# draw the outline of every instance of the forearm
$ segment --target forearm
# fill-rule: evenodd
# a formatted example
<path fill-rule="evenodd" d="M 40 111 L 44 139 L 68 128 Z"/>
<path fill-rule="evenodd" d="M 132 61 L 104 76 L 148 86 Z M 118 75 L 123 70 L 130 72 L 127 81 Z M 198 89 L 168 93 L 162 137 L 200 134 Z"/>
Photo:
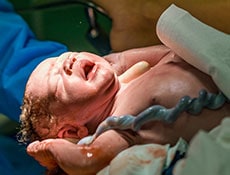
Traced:
<path fill-rule="evenodd" d="M 105 9 L 112 18 L 116 18 L 116 15 L 122 15 L 118 10 L 118 8 L 125 9 L 129 8 L 130 5 L 137 6 L 139 6 L 137 13 L 140 12 L 140 15 L 142 15 L 147 18 L 153 20 L 153 21 L 155 25 L 156 21 L 165 9 L 167 8 L 173 3 L 178 6 L 188 11 L 194 15 L 195 17 L 199 19 L 205 23 L 214 27 L 226 33 L 229 33 L 230 31 L 229 23 L 227 22 L 230 17 L 230 13 L 229 12 L 230 8 L 230 4 L 229 0 L 186 0 L 188 1 L 180 0 L 167 0 L 163 1 L 147 0 L 139 0 L 135 1 L 135 4 L 131 4 L 134 2 L 130 0 L 124 2 L 120 0 L 122 2 L 117 2 L 117 4 L 121 4 L 114 7 L 113 3 L 110 2 L 112 1 L 100 0 L 91 0 L 96 3 L 100 6 Z M 129 13 L 133 11 L 128 11 Z"/>
<path fill-rule="evenodd" d="M 141 61 L 145 61 L 149 63 L 151 67 L 155 66 L 160 60 L 170 52 L 170 49 L 163 45 L 158 45 L 154 46 L 140 48 L 132 49 L 125 51 L 117 53 L 109 54 L 111 55 L 106 55 L 104 58 L 114 67 L 118 74 L 119 75 L 123 73 L 127 70 L 132 66 L 137 63 Z"/>
<path fill-rule="evenodd" d="M 113 21 L 112 28 L 110 34 L 110 42 L 111 46 L 114 51 L 120 51 L 132 48 L 147 46 L 150 46 L 155 44 L 159 44 L 160 42 L 155 32 L 155 28 L 158 20 L 161 14 L 173 3 L 178 6 L 188 11 L 200 20 L 209 25 L 226 33 L 230 33 L 230 28 L 228 20 L 230 17 L 229 9 L 230 10 L 229 0 L 186 0 L 166 0 L 162 1 L 158 0 L 135 0 L 135 2 L 132 0 L 92 0 L 104 9 L 108 14 Z"/>
<path fill-rule="evenodd" d="M 84 159 L 82 166 L 86 169 L 90 169 L 93 173 L 97 172 L 101 169 L 108 165 L 113 158 L 119 153 L 130 146 L 128 144 L 116 131 L 111 130 L 104 133 L 100 136 L 89 146 L 87 146 L 83 147 L 82 156 L 83 161 Z"/>
<path fill-rule="evenodd" d="M 186 1 L 182 0 L 178 0 L 174 2 L 176 3 L 175 4 L 184 9 L 190 12 L 193 16 L 197 18 L 206 24 L 211 26 L 226 33 L 230 33 L 230 27 L 228 22 L 227 22 L 230 17 L 230 12 L 229 14 L 230 8 L 230 2 L 227 0 L 217 0 L 219 1 L 213 0 L 208 0 L 210 1 L 204 0 L 194 0 Z"/>
<path fill-rule="evenodd" d="M 94 175 L 103 168 L 108 165 L 113 158 L 120 152 L 125 149 L 129 147 L 128 142 L 120 136 L 117 132 L 111 130 L 106 132 L 101 135 L 90 145 L 77 145 L 71 142 L 64 139 L 49 139 L 41 141 L 36 141 L 32 143 L 27 147 L 27 151 L 29 155 L 35 158 L 39 163 L 45 167 L 51 172 L 56 171 L 58 166 L 66 173 L 69 175 L 74 175 L 78 174 L 85 175 L 89 175 L 93 174 Z"/>
<path fill-rule="evenodd" d="M 57 159 L 58 164 L 67 174 L 72 175 L 79 174 L 84 175 L 88 175 L 95 174 L 110 163 L 111 160 L 120 152 L 129 147 L 128 143 L 116 132 L 112 130 L 106 132 L 101 135 L 90 145 L 75 146 L 73 149 L 70 147 L 65 147 L 65 149 L 71 149 L 72 155 L 71 153 L 70 159 L 73 155 L 75 158 L 76 156 L 78 161 L 74 162 L 72 166 L 75 168 L 71 168 L 71 166 L 68 161 L 62 162 Z M 68 164 L 65 163 L 67 162 Z"/>
<path fill-rule="evenodd" d="M 230 4 L 229 0 L 186 0 L 188 1 L 180 0 L 167 0 L 163 1 L 145 0 L 142 6 L 142 11 L 145 11 L 144 15 L 146 18 L 153 19 L 155 25 L 157 20 L 164 11 L 172 4 L 174 4 L 181 8 L 182 8 L 187 11 L 200 20 L 208 25 L 212 26 L 213 27 L 226 33 L 230 33 L 230 31 L 229 22 L 227 22 L 230 17 Z"/>
<path fill-rule="evenodd" d="M 230 17 L 230 12 L 229 14 L 230 8 L 230 2 L 227 0 L 186 0 L 188 1 L 180 0 L 168 0 L 164 1 L 159 1 L 158 7 L 156 11 L 152 10 L 148 15 L 149 18 L 156 16 L 157 18 L 158 19 L 165 9 L 169 7 L 172 4 L 174 4 L 181 8 L 182 8 L 192 14 L 192 15 L 206 24 L 211 26 L 226 33 L 230 33 L 230 30 L 229 23 L 227 22 Z"/>

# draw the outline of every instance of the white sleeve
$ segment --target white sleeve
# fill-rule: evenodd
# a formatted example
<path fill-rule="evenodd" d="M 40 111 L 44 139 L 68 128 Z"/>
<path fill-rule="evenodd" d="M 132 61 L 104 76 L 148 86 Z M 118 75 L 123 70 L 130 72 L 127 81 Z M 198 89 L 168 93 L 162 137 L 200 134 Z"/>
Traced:
<path fill-rule="evenodd" d="M 162 43 L 174 51 L 187 62 L 202 71 L 211 76 L 213 80 L 222 92 L 230 99 L 230 35 L 219 31 L 203 23 L 194 17 L 186 11 L 172 4 L 161 16 L 157 24 L 157 34 Z"/>

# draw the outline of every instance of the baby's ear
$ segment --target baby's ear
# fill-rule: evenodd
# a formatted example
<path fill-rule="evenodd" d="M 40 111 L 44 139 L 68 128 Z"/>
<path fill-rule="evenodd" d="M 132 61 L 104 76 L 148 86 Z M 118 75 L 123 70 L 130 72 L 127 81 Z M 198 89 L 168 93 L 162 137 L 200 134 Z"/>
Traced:
<path fill-rule="evenodd" d="M 77 133 L 79 138 L 81 139 L 87 136 L 88 136 L 88 129 L 84 126 L 79 126 L 78 128 L 78 132 Z"/>
<path fill-rule="evenodd" d="M 88 129 L 84 126 L 76 126 L 69 124 L 65 125 L 58 131 L 58 138 L 73 138 L 80 139 L 88 135 Z"/>

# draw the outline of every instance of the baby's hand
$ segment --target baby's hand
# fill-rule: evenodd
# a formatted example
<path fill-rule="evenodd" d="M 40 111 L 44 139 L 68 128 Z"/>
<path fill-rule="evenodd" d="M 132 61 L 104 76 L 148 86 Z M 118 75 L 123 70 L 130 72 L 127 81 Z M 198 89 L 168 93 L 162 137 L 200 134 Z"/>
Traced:
<path fill-rule="evenodd" d="M 122 74 L 119 77 L 120 82 L 125 83 L 127 83 L 133 80 L 134 79 L 135 79 L 150 69 L 150 67 L 151 67 L 149 63 L 145 61 L 140 61 L 142 62 L 139 62 L 134 65 L 127 70 Z"/>
<path fill-rule="evenodd" d="M 45 139 L 47 140 L 40 141 L 36 141 L 28 145 L 27 149 L 27 153 L 40 163 L 40 164 L 45 167 L 50 171 L 48 172 L 53 172 L 59 168 L 57 167 L 59 167 L 68 174 L 76 174 L 74 173 L 78 171 L 75 169 L 79 169 L 81 165 L 80 159 L 79 158 L 79 154 L 81 154 L 82 147 L 78 147 L 76 144 L 72 143 L 71 142 L 64 139 Z M 83 171 L 82 174 L 84 174 Z"/>
<path fill-rule="evenodd" d="M 27 153 L 40 163 L 41 165 L 45 167 L 49 170 L 55 169 L 59 165 L 56 162 L 52 153 L 52 147 L 55 143 L 54 139 L 46 139 L 48 140 L 40 141 L 42 142 L 38 141 L 32 142 L 27 148 Z"/>

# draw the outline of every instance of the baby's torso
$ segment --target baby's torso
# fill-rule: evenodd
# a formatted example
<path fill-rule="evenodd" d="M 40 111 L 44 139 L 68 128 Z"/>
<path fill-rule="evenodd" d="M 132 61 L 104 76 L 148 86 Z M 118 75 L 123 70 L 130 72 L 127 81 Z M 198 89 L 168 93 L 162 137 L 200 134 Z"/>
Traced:
<path fill-rule="evenodd" d="M 175 58 L 167 58 L 163 59 L 155 66 L 138 78 L 129 83 L 120 93 L 118 96 L 119 105 L 116 105 L 113 115 L 119 116 L 129 114 L 136 115 L 144 110 L 148 107 L 154 105 L 161 105 L 171 109 L 183 96 L 189 95 L 191 97 L 198 97 L 200 89 L 205 89 L 210 92 L 214 93 L 218 92 L 216 85 L 213 82 L 210 77 L 183 61 L 182 59 L 173 57 Z M 139 133 L 140 138 L 134 138 L 137 142 L 146 143 L 152 142 L 165 143 L 174 143 L 181 136 L 189 140 L 201 128 L 208 130 L 219 124 L 222 118 L 224 117 L 223 110 L 219 111 L 214 111 L 204 110 L 201 117 L 191 117 L 186 113 L 182 114 L 175 123 L 169 125 L 162 122 L 152 122 L 144 126 Z M 215 117 L 218 113 L 220 117 Z"/>
<path fill-rule="evenodd" d="M 176 56 L 172 57 L 166 57 L 159 62 L 158 64 L 142 75 L 134 80 L 128 83 L 119 93 L 117 97 L 118 104 L 113 112 L 114 115 L 132 114 L 135 115 L 142 111 L 148 107 L 155 104 L 159 104 L 167 107 L 171 107 L 175 105 L 182 96 L 188 95 L 192 97 L 196 97 L 201 89 L 205 89 L 212 92 L 216 92 L 217 88 L 209 76 L 203 73 L 192 66 L 185 62 L 180 58 Z"/>

